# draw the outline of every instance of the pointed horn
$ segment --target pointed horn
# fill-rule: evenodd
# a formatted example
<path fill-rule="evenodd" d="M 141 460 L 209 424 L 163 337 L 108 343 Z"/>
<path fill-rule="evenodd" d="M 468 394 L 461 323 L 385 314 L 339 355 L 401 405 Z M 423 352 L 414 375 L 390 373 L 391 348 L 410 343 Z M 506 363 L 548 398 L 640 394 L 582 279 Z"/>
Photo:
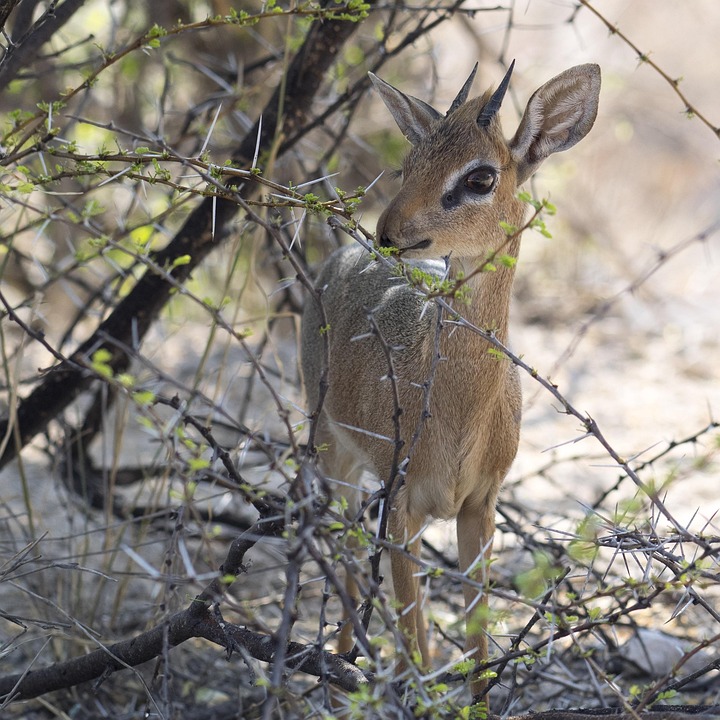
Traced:
<path fill-rule="evenodd" d="M 472 84 L 478 68 L 478 63 L 476 63 L 470 75 L 460 90 L 446 114 L 447 117 L 460 107 L 466 101 Z"/>
<path fill-rule="evenodd" d="M 513 60 L 505 76 L 500 84 L 482 110 L 477 118 L 477 122 L 480 127 L 488 127 L 493 118 L 497 113 L 501 106 L 505 94 L 507 90 L 514 67 L 515 61 Z"/>

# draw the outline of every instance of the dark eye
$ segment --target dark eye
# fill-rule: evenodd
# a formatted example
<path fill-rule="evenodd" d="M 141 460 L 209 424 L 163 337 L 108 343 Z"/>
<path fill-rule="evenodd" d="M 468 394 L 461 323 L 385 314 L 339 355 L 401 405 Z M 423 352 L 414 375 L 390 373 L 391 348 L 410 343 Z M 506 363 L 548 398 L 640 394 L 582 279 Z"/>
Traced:
<path fill-rule="evenodd" d="M 467 189 L 476 194 L 481 195 L 487 194 L 493 190 L 497 179 L 497 174 L 495 170 L 491 168 L 480 168 L 469 173 L 464 180 L 464 184 Z"/>

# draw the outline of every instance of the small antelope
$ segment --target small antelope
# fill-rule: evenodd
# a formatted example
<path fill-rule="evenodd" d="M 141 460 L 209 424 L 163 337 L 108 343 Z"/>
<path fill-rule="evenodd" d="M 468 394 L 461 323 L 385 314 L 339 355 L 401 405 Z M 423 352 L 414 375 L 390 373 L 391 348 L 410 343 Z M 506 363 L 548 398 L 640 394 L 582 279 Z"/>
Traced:
<path fill-rule="evenodd" d="M 428 518 L 456 519 L 460 570 L 475 584 L 465 584 L 466 652 L 480 665 L 487 660 L 487 594 L 478 591 L 477 582 L 487 586 L 487 566 L 495 530 L 494 513 L 499 488 L 517 452 L 521 412 L 521 391 L 516 366 L 488 353 L 490 345 L 476 332 L 439 319 L 440 307 L 357 245 L 339 249 L 326 261 L 317 280 L 329 327 L 324 329 L 317 301 L 307 302 L 302 329 L 302 366 L 310 408 L 318 407 L 323 357 L 323 330 L 329 331 L 328 388 L 317 424 L 317 441 L 326 448 L 318 454 L 322 471 L 349 487 L 358 487 L 364 469 L 390 485 L 389 537 L 399 548 L 390 552 L 394 589 L 400 612 L 399 623 L 410 651 L 419 650 L 424 666 L 430 662 L 417 566 L 421 533 Z M 513 139 L 505 140 L 497 114 L 510 80 L 512 66 L 495 92 L 467 101 L 475 69 L 445 115 L 370 74 L 373 84 L 412 147 L 403 164 L 402 187 L 379 218 L 376 235 L 379 247 L 395 249 L 404 262 L 440 276 L 449 264 L 450 275 L 467 277 L 469 304 L 455 303 L 456 311 L 476 327 L 493 330 L 500 342 L 507 343 L 509 309 L 514 268 L 499 263 L 495 272 L 476 272 L 495 251 L 517 258 L 521 238 L 507 235 L 499 223 L 522 227 L 525 205 L 516 196 L 517 190 L 550 154 L 571 148 L 589 132 L 596 117 L 600 84 L 599 66 L 590 64 L 570 68 L 545 84 L 532 95 Z M 392 479 L 397 430 L 403 444 L 399 460 L 410 454 L 403 473 Z M 340 636 L 340 652 L 351 648 L 351 631 L 347 622 Z M 485 691 L 486 682 L 475 680 L 471 686 L 475 694 Z M 348 591 L 358 592 L 350 578 Z"/>

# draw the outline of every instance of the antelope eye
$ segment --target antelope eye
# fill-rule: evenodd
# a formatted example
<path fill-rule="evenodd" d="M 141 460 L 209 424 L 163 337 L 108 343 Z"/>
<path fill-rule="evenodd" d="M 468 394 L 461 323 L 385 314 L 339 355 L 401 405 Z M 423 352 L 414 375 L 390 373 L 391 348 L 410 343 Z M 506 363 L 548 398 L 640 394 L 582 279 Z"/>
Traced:
<path fill-rule="evenodd" d="M 495 186 L 497 178 L 497 173 L 493 168 L 485 167 L 473 171 L 467 175 L 464 181 L 465 187 L 470 191 L 481 196 L 487 194 L 493 190 Z"/>

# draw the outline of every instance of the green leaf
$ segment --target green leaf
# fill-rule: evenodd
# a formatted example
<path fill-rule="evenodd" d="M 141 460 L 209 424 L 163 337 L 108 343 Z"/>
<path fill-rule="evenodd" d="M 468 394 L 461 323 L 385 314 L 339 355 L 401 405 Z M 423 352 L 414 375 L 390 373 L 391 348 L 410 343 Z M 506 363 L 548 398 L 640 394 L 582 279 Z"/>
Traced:
<path fill-rule="evenodd" d="M 152 391 L 146 390 L 134 392 L 132 396 L 135 403 L 141 406 L 149 406 L 153 404 L 156 399 L 156 395 Z"/>
<path fill-rule="evenodd" d="M 192 255 L 186 254 L 175 258 L 172 263 L 172 268 L 187 265 L 192 261 Z"/>

